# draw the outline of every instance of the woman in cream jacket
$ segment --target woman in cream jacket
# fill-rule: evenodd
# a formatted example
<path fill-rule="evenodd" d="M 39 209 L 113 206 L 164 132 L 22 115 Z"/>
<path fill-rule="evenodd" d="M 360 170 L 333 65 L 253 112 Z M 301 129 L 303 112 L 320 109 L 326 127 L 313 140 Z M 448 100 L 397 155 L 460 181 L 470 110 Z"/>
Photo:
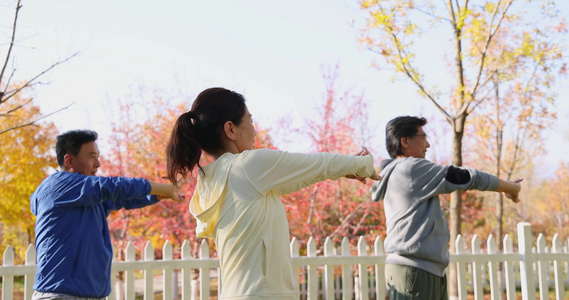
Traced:
<path fill-rule="evenodd" d="M 289 247 L 289 230 L 285 209 L 278 195 L 287 194 L 320 181 L 345 177 L 353 178 L 363 181 L 368 177 L 375 180 L 380 179 L 374 168 L 372 157 L 365 148 L 357 155 L 348 155 L 324 153 L 304 154 L 265 149 L 252 150 L 256 133 L 243 95 L 221 88 L 211 88 L 200 93 L 193 104 L 191 110 L 181 115 L 174 126 L 167 149 L 167 166 L 169 179 L 175 184 L 181 179 L 189 175 L 195 167 L 199 168 L 196 188 L 190 202 L 190 210 L 197 221 L 197 235 L 201 237 L 214 239 L 219 257 L 221 272 L 221 299 L 298 299 L 298 277 L 293 271 Z M 202 151 L 216 159 L 213 163 L 203 166 L 198 165 Z"/>

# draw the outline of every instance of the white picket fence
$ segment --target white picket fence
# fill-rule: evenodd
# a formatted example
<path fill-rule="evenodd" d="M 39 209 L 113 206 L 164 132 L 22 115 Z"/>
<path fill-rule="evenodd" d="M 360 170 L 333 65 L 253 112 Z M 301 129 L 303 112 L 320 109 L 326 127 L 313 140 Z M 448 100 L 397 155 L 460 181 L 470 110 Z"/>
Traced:
<path fill-rule="evenodd" d="M 530 223 L 519 223 L 518 228 L 518 248 L 516 253 L 508 236 L 504 238 L 504 253 L 497 253 L 494 239 L 491 235 L 487 241 L 487 249 L 483 252 L 480 248 L 480 240 L 474 235 L 469 252 L 465 250 L 463 238 L 459 236 L 456 242 L 458 253 L 451 255 L 451 262 L 457 262 L 459 285 L 459 299 L 467 299 L 467 290 L 473 291 L 475 299 L 483 299 L 484 290 L 490 290 L 491 299 L 502 299 L 503 292 L 499 293 L 497 264 L 503 262 L 503 268 L 506 299 L 511 300 L 515 299 L 516 287 L 521 287 L 521 297 L 526 300 L 537 299 L 537 291 L 540 299 L 549 299 L 550 289 L 557 299 L 565 299 L 566 288 L 569 284 L 569 255 L 568 246 L 562 247 L 562 241 L 555 235 L 551 248 L 546 247 L 544 238 L 540 234 L 534 246 Z M 357 245 L 357 255 L 352 255 L 348 240 L 344 238 L 338 250 L 328 238 L 324 243 L 324 256 L 316 256 L 316 243 L 311 239 L 307 242 L 306 256 L 300 256 L 298 242 L 294 238 L 290 245 L 294 266 L 299 268 L 300 299 L 385 299 L 386 293 L 383 270 L 385 259 L 382 239 L 376 238 L 372 249 L 361 236 Z M 150 243 L 143 249 L 142 260 L 136 261 L 134 246 L 129 243 L 125 250 L 125 261 L 114 261 L 112 265 L 113 279 L 113 286 L 120 287 L 120 293 L 115 288 L 107 299 L 136 299 L 135 281 L 141 282 L 142 290 L 138 292 L 145 300 L 154 299 L 154 270 L 161 270 L 163 299 L 210 299 L 210 288 L 212 284 L 210 271 L 219 267 L 218 260 L 209 256 L 209 247 L 205 241 L 201 244 L 198 258 L 191 258 L 191 246 L 186 240 L 181 247 L 181 259 L 173 259 L 172 245 L 166 242 L 163 248 L 163 260 L 154 260 L 154 249 Z M 27 251 L 24 265 L 14 265 L 14 252 L 10 246 L 4 252 L 0 275 L 2 279 L 2 299 L 11 300 L 14 296 L 14 276 L 24 276 L 24 299 L 31 299 L 35 269 L 35 250 L 31 245 Z M 116 273 L 125 271 L 121 285 L 116 283 Z M 142 272 L 144 277 L 135 280 L 135 272 Z M 199 275 L 193 279 L 191 272 L 197 270 Z M 334 267 L 341 268 L 341 275 L 334 271 Z M 178 292 L 177 286 L 181 287 L 181 293 Z"/>

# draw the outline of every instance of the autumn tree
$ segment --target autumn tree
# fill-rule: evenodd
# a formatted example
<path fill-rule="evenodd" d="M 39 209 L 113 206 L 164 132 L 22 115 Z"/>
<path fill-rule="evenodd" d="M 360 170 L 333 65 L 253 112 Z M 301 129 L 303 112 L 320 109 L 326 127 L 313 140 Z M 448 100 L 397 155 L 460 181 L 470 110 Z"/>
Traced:
<path fill-rule="evenodd" d="M 325 238 L 329 236 L 337 245 L 343 237 L 348 237 L 353 243 L 360 235 L 368 235 L 368 242 L 372 242 L 376 237 L 384 232 L 385 226 L 383 214 L 382 203 L 370 202 L 369 195 L 370 181 L 365 185 L 357 181 L 343 178 L 335 181 L 327 180 L 282 197 L 288 216 L 291 234 L 304 243 L 312 236 L 317 244 L 322 246 Z M 311 113 L 311 117 L 304 120 L 303 126 L 299 129 L 292 129 L 299 134 L 308 138 L 312 151 L 349 154 L 353 154 L 359 151 L 362 146 L 367 146 L 374 152 L 370 145 L 365 144 L 370 141 L 369 134 L 373 134 L 368 127 L 368 104 L 365 98 L 349 89 L 344 91 L 340 89 L 338 83 L 339 67 L 328 69 L 323 69 L 323 75 L 325 90 L 322 101 L 318 102 L 317 106 Z M 291 130 L 285 126 L 286 130 Z"/>
<path fill-rule="evenodd" d="M 433 104 L 450 126 L 453 136 L 451 161 L 453 165 L 463 166 L 462 144 L 467 119 L 481 104 L 488 99 L 486 95 L 494 88 L 493 82 L 505 66 L 493 63 L 500 51 L 495 51 L 497 40 L 505 37 L 508 42 L 515 41 L 517 37 L 522 39 L 531 38 L 533 45 L 547 45 L 552 50 L 559 41 L 552 37 L 559 34 L 559 24 L 564 24 L 551 1 L 496 0 L 492 1 L 444 1 L 445 5 L 437 4 L 427 1 L 391 0 L 360 0 L 361 7 L 368 15 L 367 21 L 362 31 L 361 43 L 385 59 L 385 64 L 375 63 L 379 67 L 386 65 L 395 68 L 395 72 L 406 78 L 414 85 L 425 100 Z M 450 250 L 454 253 L 456 236 L 461 232 L 461 192 L 456 192 L 451 195 L 450 206 L 450 231 L 451 235 Z M 547 74 L 555 74 L 557 69 L 548 69 L 547 61 L 556 55 L 538 48 L 526 47 L 524 43 L 519 43 L 516 50 L 525 53 L 529 56 L 541 56 L 540 60 L 543 64 L 538 66 Z M 450 277 L 451 297 L 456 297 L 458 293 L 456 282 L 456 268 L 450 267 Z M 445 34 L 449 42 L 449 47 L 439 47 L 439 43 L 429 43 L 420 37 L 431 39 Z M 436 65 L 438 61 L 440 72 L 426 72 L 427 67 L 420 68 L 422 64 Z M 532 72 L 529 70 L 520 68 L 519 72 Z M 446 63 L 440 58 L 449 58 Z"/>
<path fill-rule="evenodd" d="M 37 119 L 42 117 L 39 107 L 31 104 L 23 105 L 28 99 L 22 93 L 13 96 L 13 100 L 5 105 L 6 110 L 13 110 L 9 116 L 0 123 L 0 132 L 13 127 L 0 135 L 0 151 L 2 155 L 0 162 L 0 233 L 1 249 L 5 249 L 8 244 L 14 248 L 18 260 L 22 260 L 29 244 L 33 242 L 35 218 L 30 211 L 30 196 L 48 173 L 57 167 L 54 148 L 57 131 L 53 124 L 43 122 L 30 126 L 14 128 L 26 120 Z M 15 86 L 11 88 L 19 90 L 20 86 Z"/>
<path fill-rule="evenodd" d="M 0 43 L 0 50 L 5 51 L 0 71 L 0 122 L 9 119 L 13 119 L 18 110 L 24 110 L 26 106 L 32 105 L 33 97 L 24 98 L 24 91 L 37 85 L 43 84 L 40 80 L 41 77 L 59 65 L 64 63 L 79 54 L 77 53 L 73 54 L 64 59 L 56 61 L 45 67 L 26 80 L 20 79 L 18 84 L 14 84 L 14 79 L 17 78 L 13 52 L 20 41 L 17 37 L 18 17 L 22 7 L 21 0 L 17 0 L 14 10 L 14 15 L 11 25 L 7 27 L 11 30 L 5 35 L 9 37 L 9 41 Z M 68 107 L 66 107 L 60 108 L 47 114 L 35 115 L 28 119 L 19 119 L 19 123 L 9 122 L 12 126 L 3 128 L 0 132 L 0 136 L 12 130 L 36 124 L 39 121 Z M 16 106 L 12 103 L 18 103 Z"/>
<path fill-rule="evenodd" d="M 534 221 L 539 224 L 543 231 L 551 241 L 554 234 L 557 233 L 562 241 L 566 241 L 569 237 L 569 163 L 565 162 L 566 163 L 560 163 L 554 177 L 545 185 L 545 195 L 542 196 L 545 201 L 540 201 L 535 208 L 539 214 Z"/>
<path fill-rule="evenodd" d="M 159 182 L 166 182 L 166 164 L 165 151 L 171 130 L 177 117 L 187 109 L 188 103 L 173 102 L 172 95 L 161 89 L 153 89 L 140 84 L 131 88 L 131 94 L 110 102 L 112 117 L 115 121 L 111 124 L 112 132 L 106 143 L 110 147 L 102 152 L 103 159 L 101 170 L 106 174 L 112 176 L 140 177 Z M 118 249 L 124 249 L 128 241 L 132 241 L 138 249 L 142 249 L 147 241 L 151 241 L 156 250 L 160 252 L 164 242 L 168 240 L 174 245 L 181 245 L 185 238 L 195 243 L 195 224 L 187 208 L 187 202 L 163 201 L 155 205 L 135 210 L 124 210 L 114 211 L 109 217 L 109 225 L 113 242 Z M 183 189 L 187 197 L 193 187 L 191 183 Z"/>

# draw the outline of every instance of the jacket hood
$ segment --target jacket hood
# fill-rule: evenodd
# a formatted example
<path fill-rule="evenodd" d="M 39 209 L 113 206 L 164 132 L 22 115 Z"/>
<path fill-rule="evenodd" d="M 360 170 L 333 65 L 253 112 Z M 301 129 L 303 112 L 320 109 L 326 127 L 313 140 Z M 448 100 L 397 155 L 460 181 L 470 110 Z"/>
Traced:
<path fill-rule="evenodd" d="M 197 220 L 196 232 L 198 237 L 207 238 L 213 238 L 214 234 L 213 230 L 218 219 L 221 204 L 226 190 L 227 182 L 232 163 L 237 156 L 230 153 L 226 153 L 220 157 L 214 162 L 203 167 L 203 173 L 199 171 L 197 183 L 194 193 L 190 201 L 189 208 L 190 212 Z"/>
<path fill-rule="evenodd" d="M 383 160 L 380 164 L 380 176 L 383 178 L 380 180 L 375 182 L 370 190 L 371 194 L 371 199 L 376 202 L 380 201 L 384 199 L 389 179 L 391 174 L 400 160 L 389 159 Z"/>

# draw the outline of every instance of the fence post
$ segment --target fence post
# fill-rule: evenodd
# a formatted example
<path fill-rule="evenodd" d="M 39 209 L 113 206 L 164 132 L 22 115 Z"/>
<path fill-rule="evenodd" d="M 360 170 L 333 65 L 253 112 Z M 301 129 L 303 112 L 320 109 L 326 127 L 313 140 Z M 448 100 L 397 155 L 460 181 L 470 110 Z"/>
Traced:
<path fill-rule="evenodd" d="M 351 265 L 342 265 L 342 287 L 343 291 L 342 300 L 351 300 L 353 293 L 353 274 Z M 341 243 L 341 256 L 351 256 L 350 249 L 349 240 L 344 236 Z"/>
<path fill-rule="evenodd" d="M 144 280 L 145 284 L 143 293 L 143 300 L 154 300 L 153 274 L 153 270 L 144 270 Z M 152 243 L 148 240 L 144 248 L 144 252 L 143 259 L 146 261 L 154 261 L 154 249 Z"/>
<path fill-rule="evenodd" d="M 33 292 L 33 286 L 35 277 L 34 274 L 30 274 L 32 275 L 25 275 L 24 295 L 24 299 L 27 300 L 31 300 Z M 25 265 L 36 265 L 36 255 L 35 248 L 31 243 L 26 250 L 25 261 Z"/>
<path fill-rule="evenodd" d="M 325 299 L 335 299 L 334 292 L 334 266 L 332 265 L 326 264 L 324 269 Z M 324 244 L 324 257 L 334 256 L 333 249 L 333 243 L 330 238 L 331 237 L 326 237 Z"/>
<path fill-rule="evenodd" d="M 358 265 L 359 281 L 360 300 L 369 300 L 368 275 L 368 266 L 361 263 Z M 358 256 L 367 256 L 367 250 L 368 246 L 366 240 L 365 242 L 364 236 L 360 236 L 357 245 L 358 252 Z"/>
<path fill-rule="evenodd" d="M 386 287 L 385 280 L 385 264 L 376 264 L 375 267 L 376 292 L 376 299 L 385 299 L 385 291 Z M 378 236 L 375 240 L 374 245 L 374 254 L 377 256 L 385 256 L 384 248 L 382 239 Z"/>
<path fill-rule="evenodd" d="M 308 300 L 314 300 L 318 299 L 318 288 L 319 280 L 317 272 L 317 265 L 307 265 L 307 271 L 308 279 L 307 277 L 308 287 Z M 312 236 L 308 239 L 307 248 L 307 257 L 316 257 L 316 244 Z"/>
<path fill-rule="evenodd" d="M 525 221 L 517 224 L 518 234 L 519 252 L 522 256 L 522 260 L 520 262 L 520 273 L 522 292 L 522 300 L 531 300 L 536 299 L 536 291 L 535 276 L 533 268 L 533 264 L 535 260 L 534 254 L 532 252 L 532 238 L 531 225 Z"/>
<path fill-rule="evenodd" d="M 558 260 L 554 260 L 554 277 L 555 287 L 556 299 L 559 300 L 565 299 L 565 290 L 563 278 L 562 265 L 562 261 Z M 561 241 L 557 233 L 554 236 L 552 243 L 552 253 L 562 253 Z"/>

